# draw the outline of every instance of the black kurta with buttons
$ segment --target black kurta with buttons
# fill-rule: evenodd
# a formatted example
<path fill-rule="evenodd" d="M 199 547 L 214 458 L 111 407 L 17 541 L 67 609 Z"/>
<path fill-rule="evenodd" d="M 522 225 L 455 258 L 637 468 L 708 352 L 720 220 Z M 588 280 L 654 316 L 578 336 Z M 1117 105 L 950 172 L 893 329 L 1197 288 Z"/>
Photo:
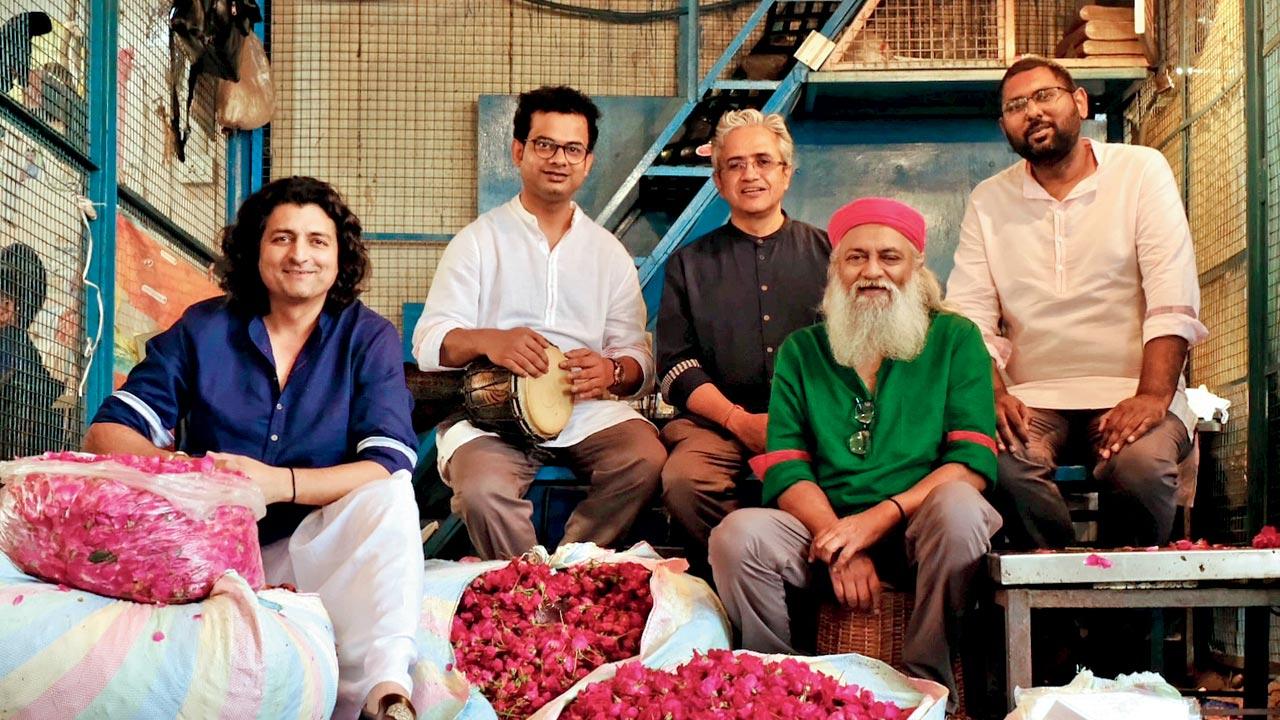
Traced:
<path fill-rule="evenodd" d="M 825 232 L 811 225 L 787 218 L 777 232 L 757 238 L 728 223 L 676 252 L 668 261 L 657 327 L 657 344 L 660 385 L 665 400 L 683 411 L 690 394 L 703 383 L 712 382 L 727 398 L 752 413 L 767 412 L 776 352 L 788 334 L 818 321 L 831 248 Z"/>

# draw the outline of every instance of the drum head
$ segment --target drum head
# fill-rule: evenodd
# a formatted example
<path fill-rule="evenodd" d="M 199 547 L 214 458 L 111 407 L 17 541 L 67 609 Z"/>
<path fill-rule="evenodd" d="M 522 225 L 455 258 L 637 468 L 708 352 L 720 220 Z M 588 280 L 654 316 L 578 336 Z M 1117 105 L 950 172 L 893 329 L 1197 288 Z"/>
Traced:
<path fill-rule="evenodd" d="M 565 360 L 564 354 L 557 348 L 553 346 L 546 348 L 549 370 L 538 378 L 520 378 L 518 384 L 518 396 L 523 418 L 538 435 L 550 439 L 556 437 L 566 426 L 573 409 L 572 397 L 570 391 L 570 373 L 558 366 Z"/>

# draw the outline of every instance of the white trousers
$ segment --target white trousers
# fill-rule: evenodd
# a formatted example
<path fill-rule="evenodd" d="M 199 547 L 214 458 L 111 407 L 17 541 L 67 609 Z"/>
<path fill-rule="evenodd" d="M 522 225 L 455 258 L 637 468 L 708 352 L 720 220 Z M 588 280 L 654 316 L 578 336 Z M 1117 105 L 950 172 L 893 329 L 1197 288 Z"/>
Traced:
<path fill-rule="evenodd" d="M 339 667 L 337 702 L 333 718 L 357 718 L 369 691 L 379 682 L 393 681 L 412 691 L 410 671 L 418 656 L 415 635 L 422 603 L 424 559 L 415 500 L 408 471 L 400 471 L 388 478 L 367 483 L 337 501 L 311 512 L 292 535 L 263 548 L 264 573 L 269 584 L 293 583 L 300 592 L 317 593 L 333 622 Z"/>

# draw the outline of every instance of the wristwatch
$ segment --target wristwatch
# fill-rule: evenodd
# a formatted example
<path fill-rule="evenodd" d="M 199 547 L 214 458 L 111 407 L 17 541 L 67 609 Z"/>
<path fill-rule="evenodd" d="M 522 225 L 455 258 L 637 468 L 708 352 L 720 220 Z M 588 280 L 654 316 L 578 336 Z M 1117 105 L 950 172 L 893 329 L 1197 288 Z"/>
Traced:
<path fill-rule="evenodd" d="M 617 388 L 621 386 L 625 379 L 623 367 L 619 361 L 613 358 L 609 358 L 613 366 L 612 382 L 607 389 Z"/>

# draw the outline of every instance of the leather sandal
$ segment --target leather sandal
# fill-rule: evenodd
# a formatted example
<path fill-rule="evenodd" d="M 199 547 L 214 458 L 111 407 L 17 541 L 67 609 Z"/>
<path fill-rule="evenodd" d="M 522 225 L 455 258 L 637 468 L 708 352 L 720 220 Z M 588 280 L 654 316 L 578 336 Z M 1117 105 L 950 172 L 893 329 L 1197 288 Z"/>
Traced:
<path fill-rule="evenodd" d="M 363 709 L 360 715 L 360 720 L 416 720 L 417 716 L 416 710 L 410 700 L 410 699 L 398 693 L 390 693 L 380 698 L 377 714 L 372 714 Z"/>

